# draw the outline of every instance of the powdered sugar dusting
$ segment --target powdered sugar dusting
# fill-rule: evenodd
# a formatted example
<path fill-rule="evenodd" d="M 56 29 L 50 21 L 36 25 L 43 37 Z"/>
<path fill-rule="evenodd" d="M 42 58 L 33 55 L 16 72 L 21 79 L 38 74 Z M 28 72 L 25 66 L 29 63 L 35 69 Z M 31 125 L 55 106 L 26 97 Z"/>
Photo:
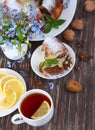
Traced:
<path fill-rule="evenodd" d="M 52 9 L 53 8 L 54 8 L 56 4 L 56 0 L 43 0 L 42 6 L 46 8 L 47 10 L 51 11 Z"/>
<path fill-rule="evenodd" d="M 13 9 L 20 10 L 22 6 L 15 0 L 6 0 L 7 6 L 11 9 Z"/>
<path fill-rule="evenodd" d="M 61 42 L 58 41 L 57 38 L 53 37 L 48 37 L 44 40 L 44 44 L 47 44 L 49 49 L 52 50 L 53 53 L 55 53 L 59 51 L 59 50 L 63 50 L 64 47 L 62 43 L 61 45 Z"/>
<path fill-rule="evenodd" d="M 19 11 L 20 11 L 21 8 L 23 8 L 23 4 L 22 6 L 19 2 L 16 1 L 18 0 L 6 0 L 7 6 L 11 9 L 15 9 Z M 29 11 L 29 4 L 33 5 L 33 6 L 35 9 L 38 5 L 37 1 L 36 3 L 35 0 L 31 0 L 33 1 L 27 2 L 24 6 L 24 11 L 27 12 Z"/>

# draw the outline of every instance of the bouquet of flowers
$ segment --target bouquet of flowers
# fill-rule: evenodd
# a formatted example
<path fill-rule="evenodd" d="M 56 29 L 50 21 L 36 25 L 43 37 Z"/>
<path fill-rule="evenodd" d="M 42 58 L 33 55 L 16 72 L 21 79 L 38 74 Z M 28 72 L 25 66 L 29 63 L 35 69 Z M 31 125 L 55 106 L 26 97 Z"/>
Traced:
<path fill-rule="evenodd" d="M 14 46 L 15 44 L 20 52 L 22 48 L 21 49 L 21 44 L 27 44 L 30 48 L 31 46 L 31 44 L 29 42 L 29 37 L 32 37 L 30 38 L 37 36 L 35 35 L 39 36 L 43 35 L 42 29 L 43 23 L 41 19 L 41 18 L 38 17 L 38 11 L 31 5 L 29 5 L 29 11 L 30 12 L 26 13 L 23 11 L 24 9 L 19 10 L 21 11 L 14 10 L 16 9 L 12 10 L 10 9 L 4 4 L 0 4 L 0 45 L 5 45 L 11 48 L 12 48 L 13 44 Z"/>

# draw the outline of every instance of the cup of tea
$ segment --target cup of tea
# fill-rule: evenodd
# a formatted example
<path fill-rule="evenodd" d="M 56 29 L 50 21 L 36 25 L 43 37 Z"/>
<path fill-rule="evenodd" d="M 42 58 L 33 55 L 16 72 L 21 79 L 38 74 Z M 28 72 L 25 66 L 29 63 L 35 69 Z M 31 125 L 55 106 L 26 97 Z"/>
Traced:
<path fill-rule="evenodd" d="M 51 98 L 50 94 L 43 90 L 39 89 L 33 89 L 31 90 L 30 90 L 24 93 L 24 94 L 20 99 L 18 104 L 18 108 L 19 114 L 15 114 L 11 119 L 11 122 L 14 124 L 19 124 L 26 123 L 32 126 L 41 126 L 47 123 L 48 122 L 49 122 L 53 115 L 54 111 L 54 107 L 52 97 Z"/>

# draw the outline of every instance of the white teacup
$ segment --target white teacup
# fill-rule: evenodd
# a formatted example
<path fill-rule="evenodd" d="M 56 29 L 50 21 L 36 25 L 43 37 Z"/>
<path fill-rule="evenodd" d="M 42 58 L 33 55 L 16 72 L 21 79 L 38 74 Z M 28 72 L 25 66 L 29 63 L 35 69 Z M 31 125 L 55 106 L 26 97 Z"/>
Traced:
<path fill-rule="evenodd" d="M 53 101 L 51 97 L 46 91 L 39 89 L 34 89 L 30 90 L 25 93 L 24 94 L 21 98 L 19 102 L 18 107 L 19 114 L 15 114 L 12 118 L 11 120 L 13 124 L 19 124 L 26 123 L 32 126 L 41 126 L 47 123 L 48 122 L 49 122 L 52 117 L 54 112 L 54 108 Z M 30 96 L 35 94 L 40 94 L 48 98 L 48 99 L 50 103 L 50 110 L 43 116 L 38 119 L 35 120 L 28 117 L 23 113 L 25 112 L 22 112 L 23 108 L 22 110 L 23 106 L 22 108 L 23 101 L 25 103 L 25 98 L 26 100 L 28 96 L 29 98 L 29 94 Z M 27 105 L 26 103 L 24 107 L 24 109 Z M 32 109 L 31 110 L 32 112 Z M 29 110 L 28 111 L 29 113 Z"/>

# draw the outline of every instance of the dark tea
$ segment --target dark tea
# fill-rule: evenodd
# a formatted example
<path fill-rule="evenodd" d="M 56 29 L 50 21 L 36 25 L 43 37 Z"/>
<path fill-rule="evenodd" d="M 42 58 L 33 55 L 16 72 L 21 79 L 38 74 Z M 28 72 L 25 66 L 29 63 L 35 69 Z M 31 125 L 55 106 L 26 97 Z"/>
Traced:
<path fill-rule="evenodd" d="M 43 101 L 47 101 L 50 106 L 51 106 L 51 105 L 50 101 L 48 97 L 44 95 L 39 93 L 34 93 L 36 94 L 31 94 L 24 99 L 21 105 L 21 110 L 22 114 L 28 118 L 32 118 L 31 117 L 37 110 L 40 106 Z"/>

